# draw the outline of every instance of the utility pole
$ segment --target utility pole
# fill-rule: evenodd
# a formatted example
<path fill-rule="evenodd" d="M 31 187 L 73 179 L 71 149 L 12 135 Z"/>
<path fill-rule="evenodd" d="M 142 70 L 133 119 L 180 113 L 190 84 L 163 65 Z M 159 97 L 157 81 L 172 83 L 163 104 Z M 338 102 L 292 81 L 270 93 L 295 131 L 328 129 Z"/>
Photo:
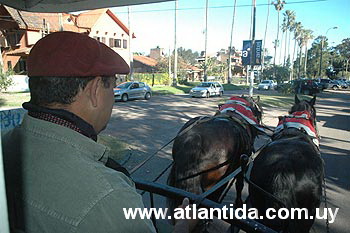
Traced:
<path fill-rule="evenodd" d="M 133 73 L 133 59 L 132 44 L 132 40 L 133 34 L 131 20 L 131 8 L 132 7 L 128 6 L 128 19 L 129 35 L 129 56 L 130 72 L 130 80 L 134 80 Z"/>
<path fill-rule="evenodd" d="M 177 61 L 178 63 L 177 55 L 178 57 L 177 50 L 177 16 L 178 4 L 178 0 L 175 0 L 175 17 L 174 34 L 174 70 L 172 86 L 177 86 Z"/>
<path fill-rule="evenodd" d="M 205 54 L 204 67 L 204 80 L 206 83 L 207 79 L 207 33 L 208 25 L 207 27 L 208 19 L 208 0 L 206 0 L 206 6 L 205 23 L 205 52 L 204 56 Z"/>
<path fill-rule="evenodd" d="M 228 73 L 228 81 L 227 79 L 228 84 L 231 84 L 232 80 L 232 63 L 231 59 L 232 60 L 231 56 L 233 55 L 231 54 L 236 52 L 232 50 L 232 46 L 233 32 L 235 16 L 236 6 L 236 0 L 234 2 L 233 18 L 232 19 L 231 31 L 230 44 L 229 51 L 229 55 L 228 60 L 229 58 Z"/>
<path fill-rule="evenodd" d="M 168 71 L 169 79 L 170 81 L 172 76 L 171 75 L 171 50 L 169 45 L 168 61 Z"/>
<path fill-rule="evenodd" d="M 58 13 L 59 19 L 59 30 L 62 31 L 64 30 L 63 25 L 62 13 Z"/>
<path fill-rule="evenodd" d="M 255 30 L 256 12 L 256 0 L 252 0 L 252 8 L 253 6 L 252 13 L 253 14 L 252 21 L 252 31 L 251 36 L 252 34 L 251 43 L 251 50 L 250 65 L 251 69 L 250 80 L 249 92 L 249 96 L 253 97 L 253 90 L 254 74 L 255 56 Z"/>

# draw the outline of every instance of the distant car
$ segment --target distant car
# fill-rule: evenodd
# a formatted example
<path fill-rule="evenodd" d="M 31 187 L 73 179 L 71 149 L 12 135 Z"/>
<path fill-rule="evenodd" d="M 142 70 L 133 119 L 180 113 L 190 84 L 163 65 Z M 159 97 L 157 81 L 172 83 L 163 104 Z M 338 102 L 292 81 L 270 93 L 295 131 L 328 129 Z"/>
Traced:
<path fill-rule="evenodd" d="M 125 82 L 120 84 L 116 87 L 114 89 L 114 96 L 115 100 L 120 100 L 124 102 L 125 102 L 131 99 L 145 99 L 147 100 L 151 98 L 152 93 L 151 89 L 147 84 L 143 82 L 132 81 L 130 82 Z"/>
<path fill-rule="evenodd" d="M 313 95 L 322 91 L 322 85 L 314 79 L 298 79 L 292 81 L 292 84 L 296 94 L 302 94 L 309 95 Z"/>
<path fill-rule="evenodd" d="M 339 79 L 336 81 L 340 84 L 341 88 L 345 88 L 344 89 L 348 88 L 348 82 L 347 84 L 346 80 Z"/>
<path fill-rule="evenodd" d="M 331 80 L 329 79 L 320 79 L 320 84 L 322 87 L 322 89 L 327 89 Z"/>
<path fill-rule="evenodd" d="M 275 81 L 271 80 L 263 80 L 258 86 L 258 90 L 266 90 L 275 89 L 277 85 L 277 83 Z"/>
<path fill-rule="evenodd" d="M 222 85 L 218 82 L 202 82 L 197 86 L 191 89 L 190 92 L 190 96 L 193 97 L 204 97 L 208 98 L 211 96 L 222 96 L 224 93 L 224 89 Z"/>
<path fill-rule="evenodd" d="M 330 89 L 336 90 L 341 89 L 341 84 L 336 80 L 331 80 L 329 83 L 327 88 Z"/>

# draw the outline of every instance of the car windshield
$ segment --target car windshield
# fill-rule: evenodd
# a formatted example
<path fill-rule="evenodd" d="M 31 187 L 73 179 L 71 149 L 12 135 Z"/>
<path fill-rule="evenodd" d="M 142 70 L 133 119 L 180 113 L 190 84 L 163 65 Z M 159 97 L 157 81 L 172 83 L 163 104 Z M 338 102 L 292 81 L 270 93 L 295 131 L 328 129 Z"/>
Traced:
<path fill-rule="evenodd" d="M 201 83 L 196 87 L 210 87 L 211 84 L 209 83 Z"/>
<path fill-rule="evenodd" d="M 271 82 L 267 80 L 266 80 L 265 80 L 260 83 L 265 84 L 267 84 Z"/>
<path fill-rule="evenodd" d="M 133 82 L 126 82 L 128 83 L 123 83 L 118 85 L 117 88 L 124 89 L 128 88 L 132 83 Z"/>

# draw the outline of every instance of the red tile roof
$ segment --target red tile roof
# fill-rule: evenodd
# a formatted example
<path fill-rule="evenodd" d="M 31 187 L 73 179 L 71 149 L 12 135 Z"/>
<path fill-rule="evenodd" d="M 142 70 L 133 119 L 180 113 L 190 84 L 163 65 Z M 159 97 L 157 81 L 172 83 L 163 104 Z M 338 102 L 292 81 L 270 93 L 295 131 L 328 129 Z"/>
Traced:
<path fill-rule="evenodd" d="M 115 15 L 107 8 L 98 9 L 85 12 L 75 15 L 66 13 L 62 13 L 62 23 L 64 31 L 85 32 L 93 27 L 101 16 L 106 13 L 129 35 L 129 29 L 121 22 L 119 18 Z M 18 26 L 22 29 L 39 30 L 43 30 L 43 19 L 49 26 L 50 32 L 60 31 L 60 23 L 59 19 L 60 17 L 59 13 L 38 13 L 22 11 L 17 10 L 7 6 L 3 6 L 9 13 L 12 18 L 17 22 Z M 70 18 L 71 20 L 70 22 L 66 21 Z M 132 38 L 135 38 L 134 33 Z"/>
<path fill-rule="evenodd" d="M 146 65 L 151 66 L 153 67 L 157 65 L 157 61 L 154 59 L 149 57 L 138 55 L 134 55 L 133 58 L 135 60 Z"/>
<path fill-rule="evenodd" d="M 102 9 L 98 9 L 85 12 L 78 15 L 77 16 L 76 23 L 78 27 L 87 28 L 92 28 L 100 17 L 101 17 L 102 14 L 107 13 L 105 12 L 109 9 L 104 8 Z"/>

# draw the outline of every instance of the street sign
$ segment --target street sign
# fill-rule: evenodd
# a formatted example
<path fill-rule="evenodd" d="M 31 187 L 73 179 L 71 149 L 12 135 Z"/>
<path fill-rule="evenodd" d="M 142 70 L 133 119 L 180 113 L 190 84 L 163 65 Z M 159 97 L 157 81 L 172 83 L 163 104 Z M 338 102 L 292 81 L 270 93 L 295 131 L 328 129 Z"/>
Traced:
<path fill-rule="evenodd" d="M 251 40 L 245 40 L 243 41 L 242 58 L 242 62 L 243 66 L 250 65 L 251 49 Z M 255 63 L 252 65 L 261 65 L 262 51 L 262 40 L 255 40 L 255 50 L 253 63 Z"/>

